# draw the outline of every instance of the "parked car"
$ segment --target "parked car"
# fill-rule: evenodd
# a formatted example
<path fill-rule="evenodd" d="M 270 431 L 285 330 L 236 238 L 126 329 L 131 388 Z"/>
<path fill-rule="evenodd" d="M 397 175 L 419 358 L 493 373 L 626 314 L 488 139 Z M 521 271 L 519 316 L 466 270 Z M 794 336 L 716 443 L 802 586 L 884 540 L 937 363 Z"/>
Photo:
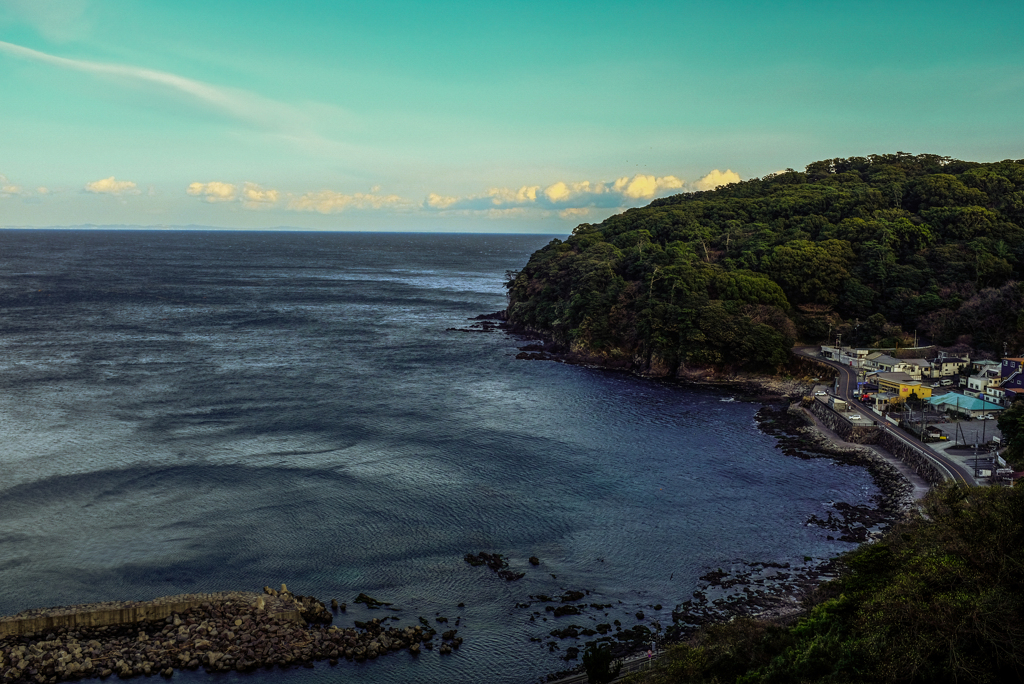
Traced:
<path fill-rule="evenodd" d="M 851 420 L 858 420 L 862 419 L 862 416 L 858 414 L 850 414 L 846 417 Z"/>
<path fill-rule="evenodd" d="M 815 391 L 815 396 L 826 396 L 827 394 L 827 392 L 823 391 L 817 391 L 816 393 Z"/>

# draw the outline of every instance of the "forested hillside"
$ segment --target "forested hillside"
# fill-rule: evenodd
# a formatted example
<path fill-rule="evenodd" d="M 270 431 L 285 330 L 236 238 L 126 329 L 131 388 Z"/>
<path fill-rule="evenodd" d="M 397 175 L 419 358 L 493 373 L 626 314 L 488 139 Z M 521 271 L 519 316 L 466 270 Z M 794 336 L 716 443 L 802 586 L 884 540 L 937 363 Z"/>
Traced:
<path fill-rule="evenodd" d="M 821 343 L 834 332 L 843 332 L 843 343 L 905 345 L 916 335 L 938 345 L 962 344 L 1001 353 L 1005 343 L 1013 354 L 1024 349 L 1024 201 L 1024 160 L 980 164 L 938 156 L 899 153 L 814 162 L 802 172 L 792 170 L 707 191 L 675 195 L 595 224 L 580 224 L 566 241 L 556 240 L 534 254 L 526 266 L 509 277 L 509 317 L 512 323 L 544 333 L 574 351 L 606 359 L 624 360 L 657 373 L 673 374 L 682 366 L 709 366 L 768 371 L 783 364 L 794 342 Z"/>
<path fill-rule="evenodd" d="M 631 677 L 636 684 L 703 684 L 741 682 L 746 684 L 849 683 L 1020 682 L 1024 676 L 1024 655 L 1018 646 L 1024 637 L 1024 584 L 1020 570 L 1024 555 L 1024 487 L 964 487 L 949 482 L 930 492 L 919 511 L 875 544 L 865 545 L 841 558 L 842 577 L 821 586 L 807 613 L 789 628 L 745 618 L 708 628 L 690 643 L 673 648 L 656 671 Z"/>

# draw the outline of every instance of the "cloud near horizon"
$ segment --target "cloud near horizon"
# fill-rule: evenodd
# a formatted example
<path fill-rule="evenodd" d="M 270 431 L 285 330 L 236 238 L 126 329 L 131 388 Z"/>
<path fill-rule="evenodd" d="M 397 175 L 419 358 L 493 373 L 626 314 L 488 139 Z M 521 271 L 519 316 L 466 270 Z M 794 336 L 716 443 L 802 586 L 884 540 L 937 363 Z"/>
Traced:
<path fill-rule="evenodd" d="M 201 198 L 209 203 L 238 202 L 248 210 L 264 210 L 279 207 L 289 211 L 304 212 L 318 212 L 324 214 L 338 213 L 350 209 L 410 208 L 415 206 L 414 202 L 393 194 L 380 194 L 376 187 L 368 193 L 358 193 L 349 194 L 327 190 L 304 193 L 300 195 L 288 194 L 247 181 L 242 184 L 240 192 L 236 184 L 218 181 L 191 183 L 186 189 L 187 194 Z"/>
<path fill-rule="evenodd" d="M 212 181 L 207 183 L 194 182 L 189 185 L 186 190 L 187 194 L 201 197 L 206 201 L 210 203 L 235 201 L 236 197 L 236 185 L 217 181 Z"/>
<path fill-rule="evenodd" d="M 373 209 L 411 207 L 413 203 L 397 195 L 383 195 L 375 193 L 361 193 L 347 194 L 326 190 L 315 192 L 308 192 L 300 196 L 290 196 L 286 209 L 294 211 L 313 211 L 325 214 L 338 213 L 348 209 Z"/>
<path fill-rule="evenodd" d="M 366 192 L 347 193 L 330 190 L 311 191 L 300 194 L 285 193 L 247 181 L 240 186 L 232 183 L 217 181 L 191 183 L 186 190 L 187 194 L 201 198 L 208 203 L 235 202 L 250 210 L 280 208 L 288 211 L 332 214 L 352 210 L 422 210 L 494 218 L 557 216 L 565 220 L 581 220 L 595 214 L 617 213 L 651 200 L 683 190 L 686 182 L 673 175 L 661 176 L 638 174 L 606 182 L 577 181 L 573 182 L 558 181 L 547 186 L 525 185 L 518 188 L 493 187 L 480 194 L 461 197 L 430 192 L 420 204 L 396 194 L 382 194 L 377 186 Z M 706 190 L 741 180 L 735 172 L 715 169 L 692 184 L 695 189 Z"/>
<path fill-rule="evenodd" d="M 241 201 L 246 208 L 253 209 L 268 209 L 274 207 L 279 200 L 280 196 L 279 190 L 271 189 L 265 189 L 259 185 L 251 182 L 246 182 L 243 187 Z"/>
<path fill-rule="evenodd" d="M 5 175 L 0 174 L 0 196 L 9 196 L 22 194 L 23 190 L 21 187 L 11 183 Z"/>
<path fill-rule="evenodd" d="M 119 196 L 140 194 L 136 184 L 131 181 L 119 181 L 113 176 L 88 183 L 87 182 L 84 189 L 88 192 L 96 194 L 105 194 Z"/>
<path fill-rule="evenodd" d="M 591 209 L 613 209 L 632 206 L 639 201 L 650 200 L 682 189 L 686 183 L 673 175 L 660 177 L 642 174 L 631 177 L 625 176 L 610 182 L 577 181 L 573 182 L 559 181 L 545 187 L 538 185 L 522 186 L 518 189 L 504 188 L 491 188 L 483 193 L 462 198 L 430 193 L 421 205 L 424 209 L 440 211 L 483 212 L 493 216 L 493 209 L 534 209 L 555 213 L 564 218 L 576 218 L 587 215 Z"/>

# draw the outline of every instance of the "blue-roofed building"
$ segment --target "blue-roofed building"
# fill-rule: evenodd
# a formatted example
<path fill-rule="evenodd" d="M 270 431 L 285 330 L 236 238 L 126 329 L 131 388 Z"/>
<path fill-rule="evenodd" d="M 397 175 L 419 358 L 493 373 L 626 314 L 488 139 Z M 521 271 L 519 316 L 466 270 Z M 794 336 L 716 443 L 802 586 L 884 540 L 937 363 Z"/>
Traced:
<path fill-rule="evenodd" d="M 972 418 L 979 418 L 984 415 L 1004 410 L 1004 406 L 976 397 L 972 397 L 953 392 L 941 395 L 930 397 L 924 400 L 930 404 L 945 410 L 953 411 Z"/>

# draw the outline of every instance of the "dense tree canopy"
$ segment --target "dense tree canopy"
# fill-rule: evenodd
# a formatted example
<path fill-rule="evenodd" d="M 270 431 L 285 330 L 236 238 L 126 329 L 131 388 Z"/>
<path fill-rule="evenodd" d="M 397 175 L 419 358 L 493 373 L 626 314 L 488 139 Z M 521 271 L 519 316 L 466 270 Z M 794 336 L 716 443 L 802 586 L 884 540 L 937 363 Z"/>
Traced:
<path fill-rule="evenodd" d="M 961 682 L 988 683 L 1021 681 L 1024 676 L 1024 655 L 1019 648 L 1024 632 L 1024 487 L 965 487 L 950 483 L 933 490 L 923 502 L 922 511 L 874 544 L 865 545 L 841 559 L 842 577 L 823 585 L 812 608 L 791 628 L 745 619 L 711 627 L 690 644 L 675 647 L 658 670 L 631 678 L 638 684 L 704 684 L 734 682 L 753 684 L 900 682 L 904 683 Z"/>
<path fill-rule="evenodd" d="M 788 171 L 703 192 L 679 194 L 612 217 L 598 225 L 580 224 L 566 241 L 553 240 L 509 280 L 511 321 L 545 333 L 580 352 L 628 359 L 672 373 L 685 363 L 766 369 L 781 364 L 794 341 L 823 342 L 829 330 L 843 332 L 845 341 L 859 344 L 907 342 L 914 330 L 938 345 L 964 343 L 1001 352 L 1005 343 L 1018 352 L 1024 342 L 1024 227 L 1024 160 L 981 164 L 937 156 L 899 153 L 814 162 L 804 172 Z"/>

